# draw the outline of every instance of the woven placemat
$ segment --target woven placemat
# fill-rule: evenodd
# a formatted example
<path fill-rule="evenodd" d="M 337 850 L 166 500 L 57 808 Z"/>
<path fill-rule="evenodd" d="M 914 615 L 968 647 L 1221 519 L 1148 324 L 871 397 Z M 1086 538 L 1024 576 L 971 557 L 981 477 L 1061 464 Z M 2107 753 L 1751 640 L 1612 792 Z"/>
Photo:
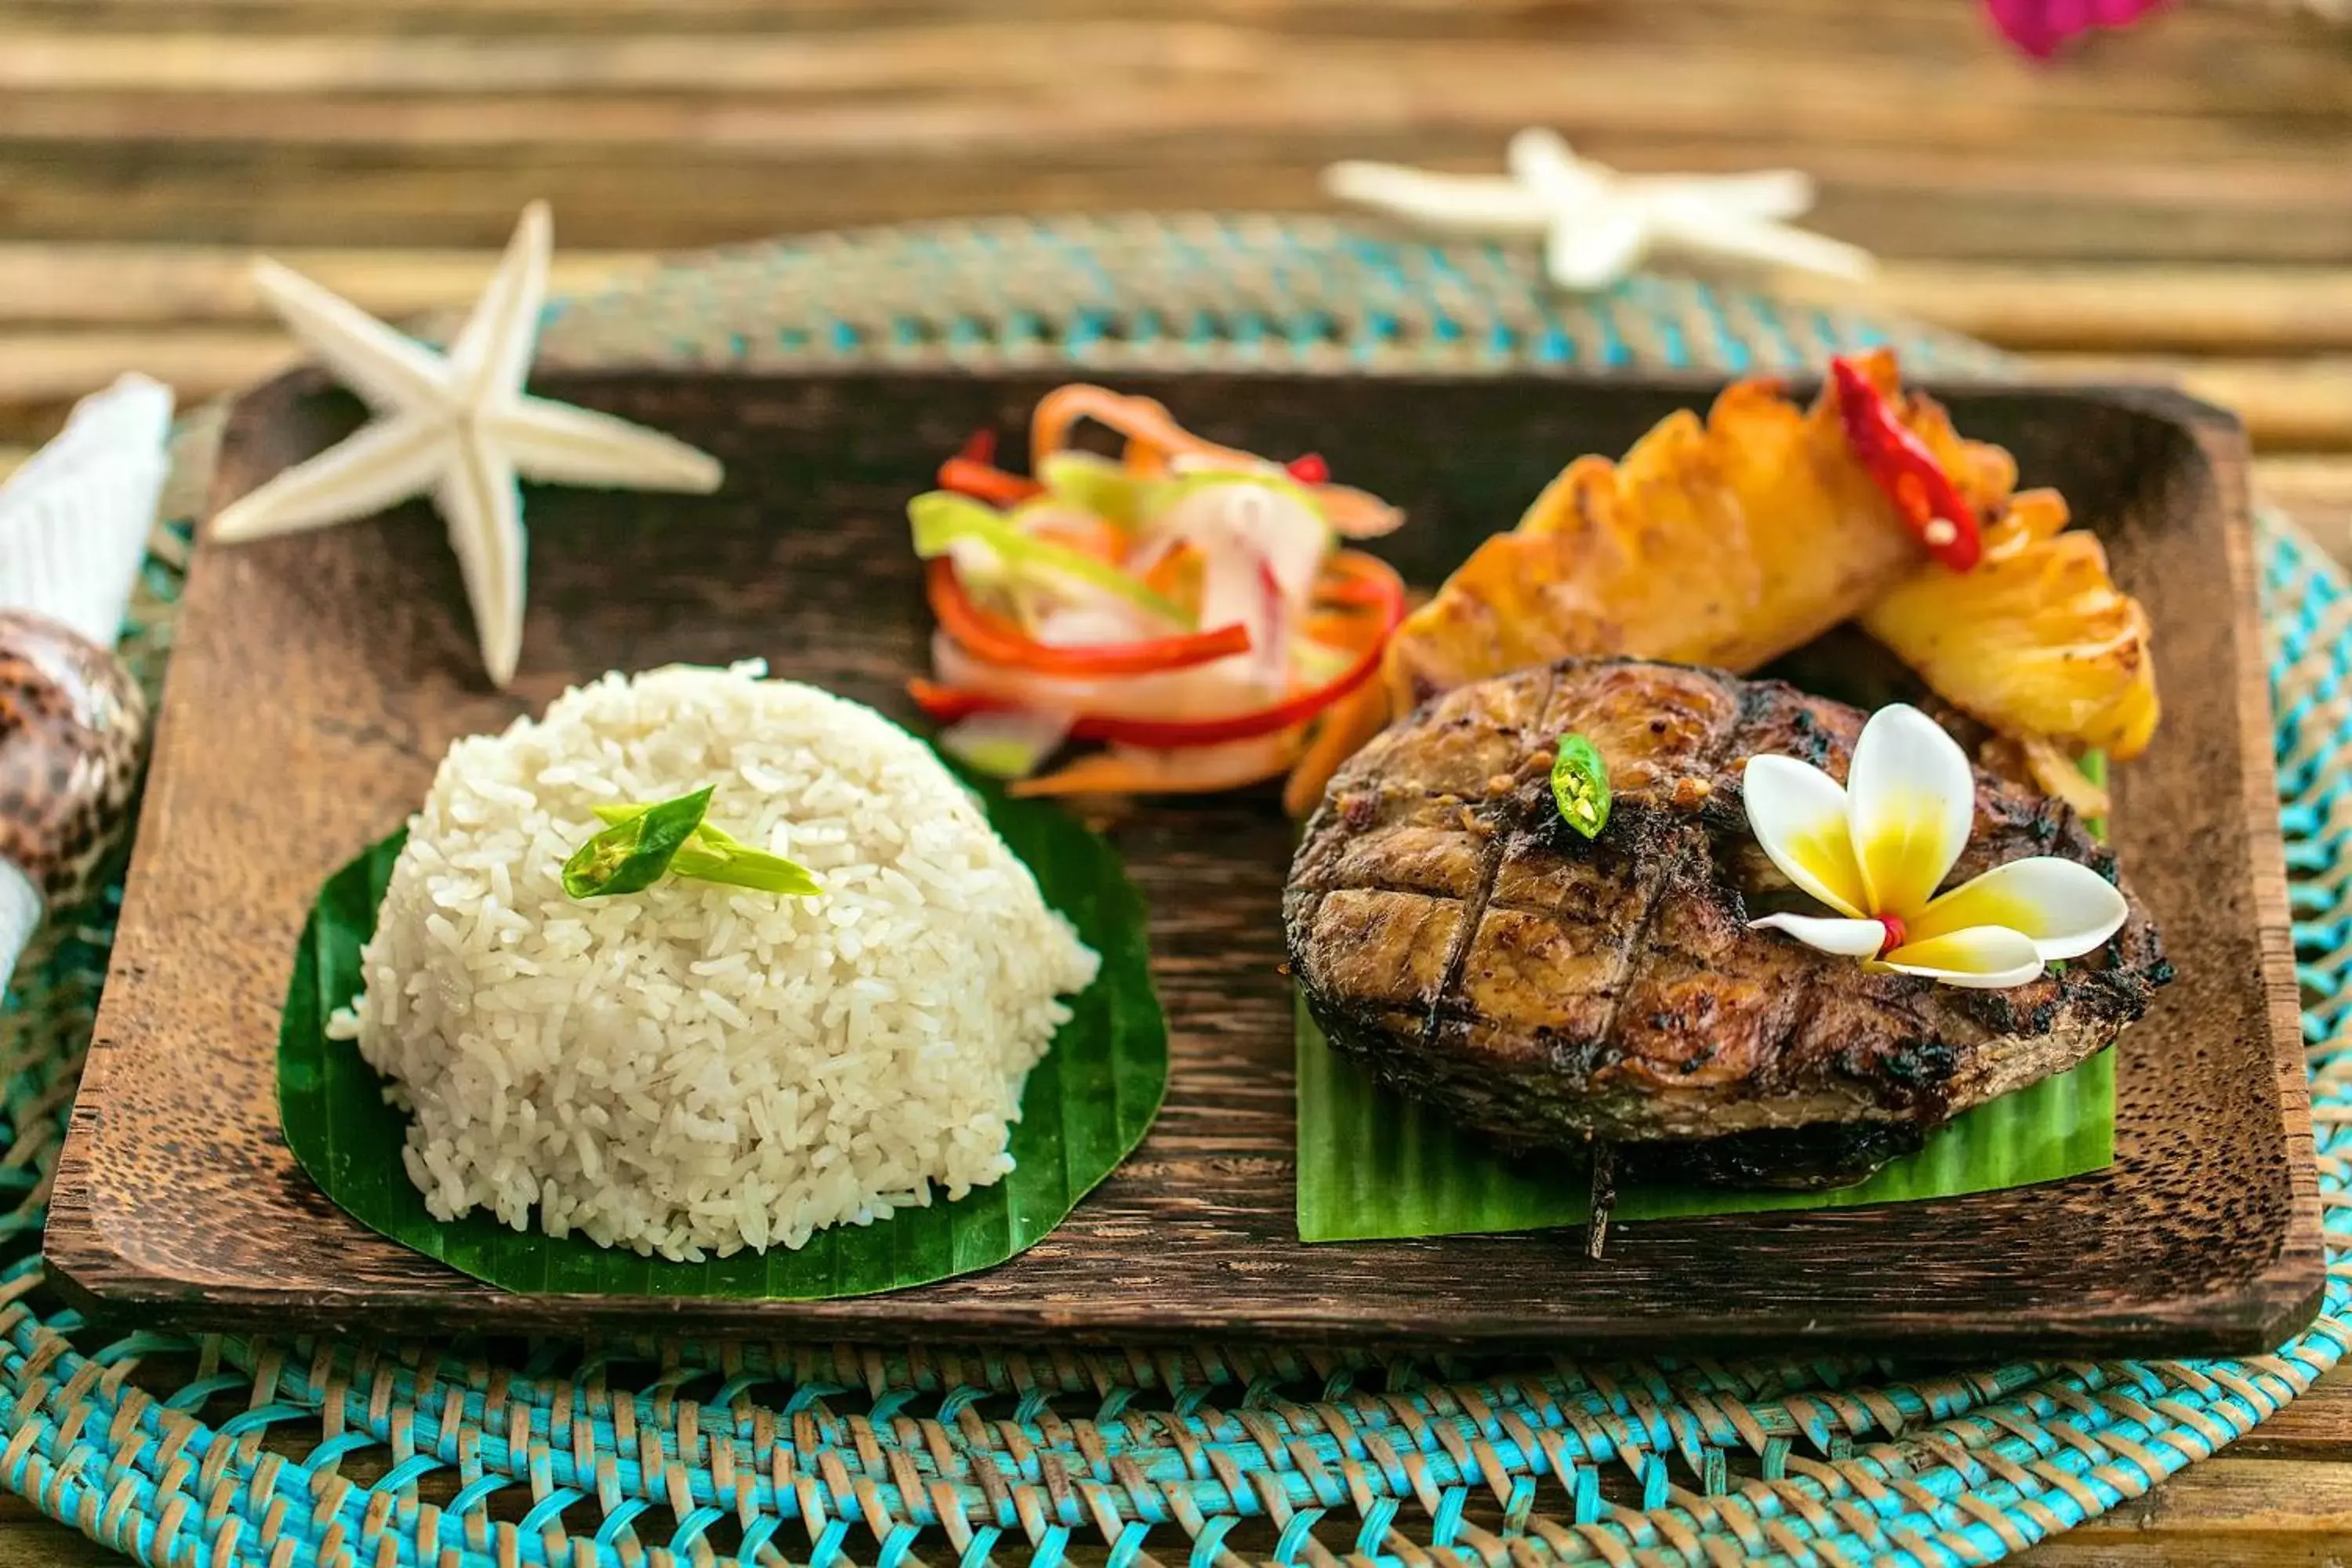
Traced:
<path fill-rule="evenodd" d="M 1150 1564 L 1601 1562 L 1614 1564 L 1990 1563 L 2116 1505 L 2242 1434 L 2309 1386 L 2344 1348 L 2347 1255 L 2332 1250 L 2325 1317 L 2272 1356 L 2207 1362 L 2023 1363 L 1928 1374 L 1876 1358 L 1498 1362 L 1195 1347 L 1034 1351 L 1014 1347 L 364 1341 L 94 1333 L 44 1289 L 37 1247 L 49 1178 L 102 975 L 119 892 L 54 924 L 20 971 L 0 1048 L 0 1189 L 16 1200 L 0 1222 L 0 1478 L 47 1513 L 151 1563 L 504 1566 L 690 1563 Z M 1591 301 L 1551 296 L 1528 257 L 1492 247 L 1423 245 L 1315 218 L 1200 216 L 940 226 L 779 242 L 679 261 L 643 284 L 551 306 L 545 359 L 572 364 L 928 362 L 1311 367 L 1348 373 L 1578 363 L 1723 369 L 1815 366 L 1834 349 L 1893 341 L 1914 371 L 1947 376 L 2015 369 L 1985 347 L 1929 331 L 1689 280 L 1644 276 Z M 2329 1235 L 2352 1246 L 2340 1126 L 2352 1119 L 2352 1055 L 2337 1034 L 2352 999 L 2352 583 L 2288 524 L 2268 520 L 2261 536 L 2281 773 Z M 187 527 L 161 530 L 126 647 L 151 690 L 164 667 Z M 181 493 L 201 492 L 207 419 L 189 426 Z"/>

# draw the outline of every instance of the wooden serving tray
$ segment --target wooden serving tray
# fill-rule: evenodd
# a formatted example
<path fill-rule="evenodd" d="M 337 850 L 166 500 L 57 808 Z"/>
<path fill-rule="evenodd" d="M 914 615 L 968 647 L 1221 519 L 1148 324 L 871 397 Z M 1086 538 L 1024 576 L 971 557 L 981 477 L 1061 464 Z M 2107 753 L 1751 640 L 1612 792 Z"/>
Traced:
<path fill-rule="evenodd" d="M 901 510 L 940 457 L 982 424 L 1015 433 L 1051 377 L 845 370 L 767 379 L 695 374 L 550 376 L 545 391 L 674 431 L 725 458 L 729 486 L 710 500 L 534 492 L 530 613 L 516 689 L 487 689 L 442 527 L 421 505 L 337 531 L 196 552 L 110 984 L 52 1201 L 47 1260 L 90 1305 L 203 1324 L 319 1324 L 417 1331 L 487 1325 L 931 1339 L 1282 1339 L 1577 1349 L 1878 1347 L 1976 1354 L 2247 1352 L 2268 1349 L 2316 1310 L 2323 1265 L 2239 430 L 2226 416 L 2164 391 L 1953 388 L 1961 428 L 2016 450 L 2028 482 L 2060 485 L 2153 615 L 2168 713 L 2157 745 L 2119 783 L 2119 851 L 2163 928 L 2181 977 L 2122 1043 L 2118 1163 L 2065 1183 L 1916 1205 L 1625 1225 L 1595 1264 L 1571 1232 L 1304 1247 L 1293 1223 L 1292 1004 L 1276 913 L 1293 831 L 1269 796 L 1139 806 L 1111 828 L 1148 899 L 1174 1057 L 1166 1111 L 1141 1151 L 1049 1240 L 995 1271 L 891 1295 L 817 1304 L 512 1295 L 474 1282 L 364 1230 L 319 1195 L 280 1142 L 272 1091 L 276 1026 L 297 934 L 321 879 L 414 809 L 452 737 L 496 727 L 606 668 L 765 656 L 775 669 L 908 716 L 900 681 L 923 668 L 929 625 Z M 1664 414 L 1712 394 L 1699 382 L 1537 376 L 1449 380 L 1125 375 L 1208 436 L 1266 452 L 1323 451 L 1341 474 L 1411 509 L 1391 552 L 1412 581 L 1431 585 L 1578 452 L 1619 452 Z M 215 505 L 352 429 L 357 405 L 299 373 L 246 396 L 229 422 Z"/>

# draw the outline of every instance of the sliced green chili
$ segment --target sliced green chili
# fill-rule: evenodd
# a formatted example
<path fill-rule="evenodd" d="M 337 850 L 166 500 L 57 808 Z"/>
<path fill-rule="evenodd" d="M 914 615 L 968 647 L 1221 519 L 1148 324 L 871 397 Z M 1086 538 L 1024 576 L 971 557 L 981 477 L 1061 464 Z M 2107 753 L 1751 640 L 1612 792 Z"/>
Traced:
<path fill-rule="evenodd" d="M 563 866 L 563 884 L 571 897 L 583 899 L 643 890 L 667 874 L 789 896 L 812 896 L 823 889 L 807 869 L 784 858 L 751 848 L 704 820 L 713 791 L 708 788 L 658 804 L 624 803 L 593 808 L 606 827 L 580 847 Z"/>
<path fill-rule="evenodd" d="M 1560 736 L 1550 778 L 1552 794 L 1562 819 L 1589 840 L 1597 837 L 1609 822 L 1612 803 L 1607 764 L 1593 743 L 1580 733 L 1570 732 Z"/>

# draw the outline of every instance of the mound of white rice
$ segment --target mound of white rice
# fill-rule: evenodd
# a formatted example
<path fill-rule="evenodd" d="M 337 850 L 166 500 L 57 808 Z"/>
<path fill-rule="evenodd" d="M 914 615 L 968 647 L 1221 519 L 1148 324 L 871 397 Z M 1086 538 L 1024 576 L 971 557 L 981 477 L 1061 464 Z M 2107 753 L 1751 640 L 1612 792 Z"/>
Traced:
<path fill-rule="evenodd" d="M 394 1083 L 391 1099 L 412 1114 L 404 1163 L 436 1216 L 483 1208 L 520 1230 L 534 1212 L 545 1231 L 681 1259 L 806 1242 L 818 1227 L 872 1220 L 1002 1179 L 1021 1083 L 1069 1012 L 1055 997 L 1091 984 L 1097 963 L 968 795 L 921 743 L 868 709 L 746 666 L 612 676 L 561 697 L 544 716 L 452 747 L 399 858 L 363 960 L 364 994 L 331 1026 Z M 600 828 L 593 804 L 666 800 L 714 784 L 709 821 L 746 843 L 800 861 L 824 884 L 822 896 L 797 899 L 669 877 L 643 892 L 574 901 L 559 880 L 565 857 Z"/>

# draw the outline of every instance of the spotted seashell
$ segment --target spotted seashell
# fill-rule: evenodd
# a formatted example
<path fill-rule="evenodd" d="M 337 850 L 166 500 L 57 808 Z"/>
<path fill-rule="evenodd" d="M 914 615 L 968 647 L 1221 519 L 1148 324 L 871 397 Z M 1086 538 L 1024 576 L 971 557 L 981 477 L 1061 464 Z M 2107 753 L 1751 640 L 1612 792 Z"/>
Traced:
<path fill-rule="evenodd" d="M 68 907 L 90 896 L 100 868 L 125 825 L 136 783 L 147 717 L 144 696 L 118 658 L 63 625 L 29 611 L 0 610 L 0 858 L 23 869 L 53 908 Z"/>

